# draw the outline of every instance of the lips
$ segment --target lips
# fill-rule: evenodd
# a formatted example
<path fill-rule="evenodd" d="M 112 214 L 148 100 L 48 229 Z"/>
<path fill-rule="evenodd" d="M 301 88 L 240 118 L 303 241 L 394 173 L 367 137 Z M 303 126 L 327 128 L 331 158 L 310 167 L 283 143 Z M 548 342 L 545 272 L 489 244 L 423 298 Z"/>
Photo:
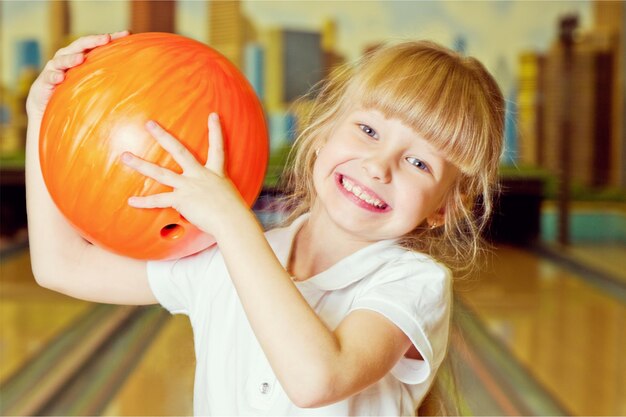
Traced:
<path fill-rule="evenodd" d="M 350 200 L 360 207 L 370 211 L 381 213 L 391 210 L 391 207 L 379 196 L 372 190 L 366 187 L 362 184 L 351 178 L 342 174 L 335 174 L 335 180 L 340 191 Z"/>

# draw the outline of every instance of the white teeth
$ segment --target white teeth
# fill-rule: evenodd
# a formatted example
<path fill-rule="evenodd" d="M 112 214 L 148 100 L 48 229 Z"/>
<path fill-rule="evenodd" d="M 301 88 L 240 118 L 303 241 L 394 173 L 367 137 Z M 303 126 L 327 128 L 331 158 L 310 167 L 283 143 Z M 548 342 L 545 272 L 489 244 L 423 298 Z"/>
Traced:
<path fill-rule="evenodd" d="M 369 195 L 363 190 L 359 186 L 355 185 L 348 180 L 344 176 L 341 182 L 345 189 L 367 203 L 374 206 L 378 208 L 384 208 L 385 204 L 376 198 Z"/>

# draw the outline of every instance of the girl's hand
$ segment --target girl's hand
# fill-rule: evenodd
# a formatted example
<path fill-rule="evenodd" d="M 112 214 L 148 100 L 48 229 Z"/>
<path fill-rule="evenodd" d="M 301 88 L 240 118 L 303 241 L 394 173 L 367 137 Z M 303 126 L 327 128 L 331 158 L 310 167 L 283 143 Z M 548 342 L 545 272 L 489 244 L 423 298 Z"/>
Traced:
<path fill-rule="evenodd" d="M 110 34 L 94 35 L 82 37 L 73 42 L 69 45 L 58 50 L 50 61 L 48 61 L 41 73 L 31 86 L 26 102 L 26 108 L 29 119 L 40 120 L 43 116 L 46 107 L 56 86 L 64 80 L 66 71 L 84 62 L 85 54 L 90 50 L 108 43 L 111 41 L 128 35 L 129 31 L 123 31 Z"/>
<path fill-rule="evenodd" d="M 156 140 L 173 158 L 183 170 L 182 175 L 144 160 L 128 152 L 122 154 L 121 159 L 129 167 L 162 184 L 174 188 L 171 192 L 141 197 L 129 197 L 129 205 L 138 208 L 163 208 L 172 207 L 196 227 L 218 239 L 218 235 L 225 231 L 240 212 L 249 210 L 236 188 L 226 176 L 224 165 L 223 139 L 218 116 L 214 112 L 209 116 L 208 125 L 209 150 L 206 165 L 202 165 L 195 158 L 178 140 L 152 120 L 145 125 Z"/>

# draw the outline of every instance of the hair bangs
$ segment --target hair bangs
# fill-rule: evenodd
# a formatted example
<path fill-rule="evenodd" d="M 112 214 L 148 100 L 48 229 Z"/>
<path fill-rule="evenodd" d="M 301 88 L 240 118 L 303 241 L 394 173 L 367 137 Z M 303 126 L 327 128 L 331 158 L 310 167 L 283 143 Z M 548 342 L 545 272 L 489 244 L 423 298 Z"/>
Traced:
<path fill-rule="evenodd" d="M 392 57 L 377 57 L 376 53 L 369 57 L 368 63 L 353 81 L 348 95 L 352 104 L 356 101 L 367 109 L 376 109 L 389 118 L 397 118 L 420 134 L 431 143 L 465 174 L 474 176 L 486 162 L 477 156 L 490 154 L 484 149 L 489 133 L 485 127 L 488 121 L 479 122 L 484 111 L 472 98 L 479 96 L 475 85 L 469 81 L 464 67 L 455 62 L 458 58 L 445 54 L 448 59 L 441 60 L 441 56 L 432 56 L 434 51 L 424 51 L 430 54 L 417 54 L 400 64 Z M 437 57 L 436 66 L 432 61 Z"/>

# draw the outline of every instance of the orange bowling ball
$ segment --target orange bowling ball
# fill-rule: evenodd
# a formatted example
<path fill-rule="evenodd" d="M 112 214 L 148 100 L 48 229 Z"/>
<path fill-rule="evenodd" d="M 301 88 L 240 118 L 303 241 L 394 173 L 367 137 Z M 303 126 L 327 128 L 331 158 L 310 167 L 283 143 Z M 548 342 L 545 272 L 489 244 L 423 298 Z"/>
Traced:
<path fill-rule="evenodd" d="M 156 142 L 144 127 L 149 119 L 156 121 L 184 144 L 203 165 L 206 161 L 208 145 L 207 117 L 212 112 L 218 112 L 223 132 L 228 175 L 248 204 L 252 205 L 261 190 L 268 159 L 268 138 L 263 110 L 250 84 L 231 62 L 214 50 L 199 42 L 177 35 L 165 33 L 142 33 L 122 38 L 88 52 L 84 63 L 68 71 L 64 82 L 57 87 L 45 112 L 40 133 L 40 157 L 42 173 L 51 197 L 62 213 L 85 239 L 110 251 L 138 259 L 171 259 L 183 257 L 205 249 L 214 243 L 214 239 L 196 228 L 173 209 L 141 209 L 130 207 L 127 203 L 129 196 L 142 196 L 166 192 L 171 189 L 130 169 L 120 162 L 122 152 L 129 151 L 147 160 L 180 173 L 180 167 Z"/>

